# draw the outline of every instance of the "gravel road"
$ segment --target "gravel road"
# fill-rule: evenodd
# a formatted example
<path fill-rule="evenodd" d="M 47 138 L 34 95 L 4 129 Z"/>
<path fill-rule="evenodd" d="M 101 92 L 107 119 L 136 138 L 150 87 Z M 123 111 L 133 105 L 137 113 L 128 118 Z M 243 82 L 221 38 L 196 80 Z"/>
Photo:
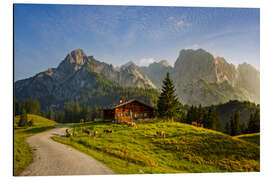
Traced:
<path fill-rule="evenodd" d="M 66 127 L 61 127 L 35 135 L 28 138 L 26 140 L 32 148 L 34 152 L 34 157 L 33 162 L 19 175 L 24 176 L 45 176 L 68 175 L 82 175 L 105 174 L 114 174 L 114 172 L 105 166 L 105 165 L 91 157 L 72 148 L 54 141 L 50 138 L 53 136 L 60 136 L 64 134 Z"/>

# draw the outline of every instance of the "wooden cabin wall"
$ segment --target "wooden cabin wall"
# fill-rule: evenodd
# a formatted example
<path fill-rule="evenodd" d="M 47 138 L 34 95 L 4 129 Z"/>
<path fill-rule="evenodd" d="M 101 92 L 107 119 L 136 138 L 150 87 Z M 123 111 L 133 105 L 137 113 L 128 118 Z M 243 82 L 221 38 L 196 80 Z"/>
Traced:
<path fill-rule="evenodd" d="M 114 118 L 119 120 L 123 120 L 127 121 L 132 119 L 137 120 L 135 119 L 140 119 L 151 118 L 153 115 L 153 109 L 149 107 L 135 101 L 125 105 L 119 107 L 115 109 Z M 131 113 L 132 111 L 132 115 L 131 117 Z M 121 116 L 118 115 L 121 114 Z M 146 117 L 145 115 L 146 112 Z M 133 119 L 132 117 L 133 115 Z"/>

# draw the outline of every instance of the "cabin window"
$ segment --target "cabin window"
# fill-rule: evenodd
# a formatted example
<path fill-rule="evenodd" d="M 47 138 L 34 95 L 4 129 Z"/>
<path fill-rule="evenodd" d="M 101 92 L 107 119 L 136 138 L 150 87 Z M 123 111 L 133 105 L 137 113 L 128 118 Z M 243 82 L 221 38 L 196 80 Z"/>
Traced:
<path fill-rule="evenodd" d="M 128 117 L 130 115 L 127 113 L 125 113 L 125 117 Z"/>
<path fill-rule="evenodd" d="M 121 117 L 121 113 L 118 113 L 118 117 Z"/>
<path fill-rule="evenodd" d="M 147 113 L 144 113 L 144 117 L 147 117 Z"/>

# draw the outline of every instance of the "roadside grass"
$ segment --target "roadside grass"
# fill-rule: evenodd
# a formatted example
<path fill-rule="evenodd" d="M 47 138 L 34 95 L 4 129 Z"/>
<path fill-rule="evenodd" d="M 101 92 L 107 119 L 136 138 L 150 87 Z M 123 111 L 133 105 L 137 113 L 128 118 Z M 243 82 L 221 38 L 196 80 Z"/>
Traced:
<path fill-rule="evenodd" d="M 259 146 L 232 137 L 219 132 L 202 128 L 198 128 L 190 125 L 174 122 L 162 122 L 137 124 L 137 129 L 121 124 L 116 124 L 108 122 L 90 122 L 83 124 L 72 125 L 76 127 L 77 136 L 68 138 L 64 137 L 58 137 L 54 136 L 53 139 L 57 141 L 71 146 L 78 150 L 90 155 L 102 162 L 117 173 L 122 174 L 155 173 L 176 173 L 189 172 L 193 173 L 202 172 L 235 172 L 260 171 L 260 162 Z M 82 127 L 88 128 L 91 133 L 90 138 L 82 132 Z M 160 130 L 167 132 L 165 139 L 155 134 Z M 114 133 L 108 134 L 102 133 L 104 129 L 112 129 Z M 93 134 L 94 129 L 99 132 L 99 136 L 94 139 Z"/>
<path fill-rule="evenodd" d="M 28 127 L 18 127 L 17 124 L 19 120 L 19 116 L 14 117 L 14 160 L 14 175 L 16 176 L 20 174 L 24 168 L 25 168 L 32 162 L 33 158 L 33 154 L 32 150 L 29 145 L 25 142 L 25 138 L 44 131 L 54 128 L 57 123 L 37 115 L 28 114 L 28 120 L 33 120 L 34 124 L 34 126 Z"/>
<path fill-rule="evenodd" d="M 234 138 L 240 139 L 253 143 L 258 144 L 256 145 L 260 146 L 260 133 L 252 133 L 250 134 L 246 134 L 242 135 L 234 136 Z"/>

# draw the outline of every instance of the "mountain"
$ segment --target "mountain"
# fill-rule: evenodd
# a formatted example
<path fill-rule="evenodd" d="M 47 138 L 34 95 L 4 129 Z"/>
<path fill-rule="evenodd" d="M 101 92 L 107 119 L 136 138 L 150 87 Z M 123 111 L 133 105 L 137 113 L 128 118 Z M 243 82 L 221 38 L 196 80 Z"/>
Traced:
<path fill-rule="evenodd" d="M 128 61 L 128 62 L 124 64 L 119 68 L 123 67 L 127 67 L 133 65 L 135 65 L 135 63 L 131 61 Z"/>
<path fill-rule="evenodd" d="M 163 79 L 165 78 L 167 72 L 171 73 L 173 69 L 169 64 L 167 60 L 161 60 L 163 61 L 151 63 L 149 66 L 144 66 L 140 67 L 140 71 L 149 78 L 158 89 L 161 89 Z"/>
<path fill-rule="evenodd" d="M 173 67 L 170 66 L 166 60 L 155 62 L 146 67 L 138 67 L 133 62 L 129 62 L 117 69 L 113 67 L 113 65 L 98 61 L 92 56 L 88 56 L 80 49 L 76 49 L 67 55 L 57 68 L 51 68 L 32 77 L 15 82 L 15 95 L 19 102 L 27 98 L 36 98 L 42 101 L 44 105 L 55 104 L 63 104 L 65 101 L 87 99 L 88 103 L 91 99 L 95 99 L 94 94 L 99 97 L 102 102 L 106 102 L 103 98 L 110 93 L 114 93 L 108 101 L 117 100 L 116 96 L 123 96 L 124 90 L 125 93 L 133 91 L 130 95 L 134 95 L 134 91 L 130 88 L 155 89 L 161 89 L 162 82 L 167 72 L 171 73 L 171 76 L 175 84 L 176 92 L 180 101 L 184 104 L 208 106 L 214 104 L 226 103 L 230 100 L 248 101 L 260 103 L 260 72 L 250 65 L 246 63 L 241 64 L 236 67 L 232 64 L 229 64 L 223 57 L 213 57 L 213 55 L 202 49 L 195 50 L 187 49 L 181 51 Z M 143 94 L 144 90 L 136 90 L 136 98 L 139 94 L 144 97 L 148 96 Z M 113 91 L 108 89 L 113 87 Z"/>
<path fill-rule="evenodd" d="M 102 92 L 104 97 L 106 93 L 111 92 L 108 88 L 110 88 L 116 91 L 118 90 L 121 95 L 122 90 L 128 92 L 130 91 L 135 91 L 129 88 L 137 88 L 150 89 L 155 87 L 148 78 L 141 74 L 137 67 L 131 66 L 121 68 L 119 72 L 111 65 L 98 61 L 92 56 L 88 56 L 80 49 L 76 49 L 67 55 L 57 68 L 51 68 L 32 77 L 15 82 L 15 96 L 20 101 L 27 98 L 38 98 L 44 105 L 55 104 L 60 104 L 66 101 L 79 100 L 94 94 L 99 95 L 96 91 Z"/>
<path fill-rule="evenodd" d="M 202 49 L 194 50 L 189 49 L 187 50 L 182 50 L 179 55 L 172 71 L 172 78 L 175 84 L 177 94 L 181 102 L 185 104 L 199 105 L 200 104 L 206 106 L 213 104 L 225 103 L 231 100 L 238 100 L 242 101 L 246 100 L 257 103 L 260 103 L 260 86 L 259 71 L 258 71 L 250 65 L 245 63 L 240 65 L 236 68 L 233 64 L 229 64 L 224 58 L 219 57 L 215 58 L 208 52 Z"/>
<path fill-rule="evenodd" d="M 141 74 L 140 68 L 133 63 L 129 64 L 131 65 L 121 66 L 119 74 L 119 81 L 118 81 L 120 85 L 126 86 L 130 86 L 130 87 L 134 86 L 135 83 L 136 85 L 136 87 L 143 88 L 147 87 L 150 88 L 156 88 L 156 87 L 149 78 L 142 73 Z M 131 78 L 129 77 L 132 76 L 132 80 L 128 80 L 127 78 Z M 128 74 L 129 76 L 125 75 Z"/>

